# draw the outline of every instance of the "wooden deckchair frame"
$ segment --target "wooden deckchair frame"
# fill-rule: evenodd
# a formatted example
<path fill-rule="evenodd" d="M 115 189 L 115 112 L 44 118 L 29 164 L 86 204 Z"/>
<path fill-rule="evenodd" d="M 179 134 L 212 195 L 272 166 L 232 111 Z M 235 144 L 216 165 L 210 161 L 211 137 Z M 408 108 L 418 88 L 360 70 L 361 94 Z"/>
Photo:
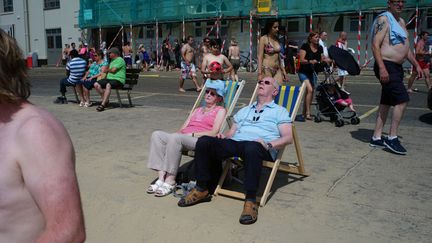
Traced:
<path fill-rule="evenodd" d="M 304 82 L 300 87 L 299 93 L 297 97 L 296 102 L 291 112 L 292 124 L 292 131 L 293 141 L 297 157 L 297 163 L 287 162 L 282 162 L 282 156 L 286 148 L 286 146 L 278 151 L 276 161 L 263 161 L 263 166 L 271 168 L 271 172 L 266 184 L 264 191 L 260 199 L 260 206 L 265 206 L 268 197 L 276 175 L 277 171 L 281 171 L 285 172 L 299 175 L 304 176 L 310 176 L 305 171 L 304 166 L 304 162 L 300 144 L 294 122 L 297 112 L 302 102 L 306 87 Z M 214 195 L 222 195 L 231 197 L 239 199 L 245 199 L 245 194 L 240 192 L 230 190 L 222 188 L 222 185 L 224 182 L 228 172 L 231 167 L 232 159 L 227 159 L 225 165 L 217 186 L 215 190 Z M 251 99 L 249 104 L 252 104 L 256 100 L 258 88 L 258 84 L 254 91 Z M 296 87 L 294 86 L 281 86 L 279 91 L 284 90 L 288 87 Z"/>

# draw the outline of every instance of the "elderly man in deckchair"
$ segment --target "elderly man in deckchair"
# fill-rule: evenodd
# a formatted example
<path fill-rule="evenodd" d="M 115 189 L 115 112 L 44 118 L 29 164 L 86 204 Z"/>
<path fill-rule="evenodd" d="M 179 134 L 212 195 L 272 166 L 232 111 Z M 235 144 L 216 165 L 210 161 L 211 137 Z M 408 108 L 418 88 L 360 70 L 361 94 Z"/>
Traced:
<path fill-rule="evenodd" d="M 178 206 L 182 207 L 191 206 L 202 202 L 209 201 L 211 197 L 210 193 L 214 188 L 221 173 L 222 167 L 222 161 L 231 157 L 241 157 L 245 164 L 245 178 L 244 189 L 246 193 L 246 199 L 244 204 L 244 208 L 239 220 L 241 224 L 252 224 L 256 222 L 258 214 L 258 204 L 256 200 L 256 193 L 258 188 L 262 165 L 262 160 L 274 161 L 276 157 L 277 151 L 293 141 L 291 119 L 286 109 L 274 103 L 274 99 L 279 90 L 279 84 L 274 78 L 266 77 L 262 80 L 258 81 L 259 84 L 257 101 L 250 105 L 241 109 L 234 117 L 234 123 L 230 130 L 224 134 L 220 134 L 216 137 L 203 136 L 197 140 L 195 152 L 197 187 L 179 201 Z"/>

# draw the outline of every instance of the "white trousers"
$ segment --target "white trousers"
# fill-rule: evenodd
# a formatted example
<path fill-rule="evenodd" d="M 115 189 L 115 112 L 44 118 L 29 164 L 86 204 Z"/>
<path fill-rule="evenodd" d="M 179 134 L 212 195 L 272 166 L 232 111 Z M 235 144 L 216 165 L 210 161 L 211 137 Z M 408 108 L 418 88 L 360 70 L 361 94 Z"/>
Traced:
<path fill-rule="evenodd" d="M 150 152 L 148 162 L 148 168 L 153 169 L 159 171 L 165 171 L 171 174 L 176 175 L 178 170 L 182 155 L 182 151 L 187 150 L 194 150 L 198 138 L 183 134 L 175 133 L 169 133 L 162 131 L 156 131 L 152 133 L 150 147 Z"/>

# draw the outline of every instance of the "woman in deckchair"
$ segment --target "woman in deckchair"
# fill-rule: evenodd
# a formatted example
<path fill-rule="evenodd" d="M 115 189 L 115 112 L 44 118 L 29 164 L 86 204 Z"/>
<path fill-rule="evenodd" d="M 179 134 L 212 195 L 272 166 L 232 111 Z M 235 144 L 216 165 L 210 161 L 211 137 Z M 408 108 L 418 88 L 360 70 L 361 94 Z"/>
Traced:
<path fill-rule="evenodd" d="M 162 131 L 156 131 L 152 133 L 151 140 L 150 151 L 148 163 L 148 168 L 152 169 L 158 172 L 159 177 L 157 181 L 148 187 L 147 193 L 154 194 L 158 197 L 166 196 L 172 192 L 176 184 L 175 180 L 181 157 L 182 150 L 194 150 L 196 142 L 199 136 L 207 135 L 208 136 L 217 136 L 225 117 L 226 111 L 223 106 L 217 104 L 222 103 L 225 92 L 225 82 L 218 80 L 214 81 L 207 81 L 206 86 L 205 105 L 196 109 L 190 117 L 184 124 L 178 132 L 174 133 L 169 133 Z"/>

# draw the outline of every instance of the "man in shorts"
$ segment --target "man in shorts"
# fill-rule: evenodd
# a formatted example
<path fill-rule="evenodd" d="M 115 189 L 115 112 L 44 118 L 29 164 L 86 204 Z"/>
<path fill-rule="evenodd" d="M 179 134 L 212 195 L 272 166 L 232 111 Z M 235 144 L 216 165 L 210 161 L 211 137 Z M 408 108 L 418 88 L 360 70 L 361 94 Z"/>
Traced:
<path fill-rule="evenodd" d="M 132 65 L 132 48 L 129 41 L 128 40 L 122 48 L 123 54 L 123 58 L 128 68 L 130 68 Z"/>
<path fill-rule="evenodd" d="M 108 103 L 110 94 L 112 89 L 122 88 L 124 86 L 126 78 L 126 64 L 122 57 L 120 57 L 120 52 L 118 48 L 114 47 L 108 51 L 110 57 L 111 63 L 110 61 L 109 67 L 106 71 L 107 75 L 105 79 L 100 80 L 95 83 L 94 86 L 97 91 L 101 96 L 102 100 L 101 104 L 95 109 L 99 112 L 104 111 Z"/>
<path fill-rule="evenodd" d="M 238 81 L 238 75 L 237 73 L 240 66 L 240 51 L 237 40 L 234 38 L 232 38 L 231 41 L 231 46 L 229 47 L 228 58 L 231 63 L 233 67 L 233 69 L 231 73 L 231 79 L 234 81 Z"/>
<path fill-rule="evenodd" d="M 192 61 L 194 57 L 195 50 L 192 46 L 194 40 L 192 36 L 188 36 L 187 39 L 187 43 L 182 47 L 181 52 L 181 53 L 183 60 L 181 63 L 181 74 L 179 78 L 179 91 L 181 92 L 185 92 L 185 89 L 183 88 L 185 79 L 190 78 L 192 79 L 195 85 L 196 89 L 197 92 L 201 91 L 202 87 L 198 84 L 196 76 L 196 70 L 195 66 L 192 62 Z"/>
<path fill-rule="evenodd" d="M 393 0 L 388 2 L 388 11 L 379 15 L 373 26 L 374 30 L 372 42 L 372 48 L 375 61 L 374 69 L 376 77 L 380 80 L 382 86 L 381 99 L 378 111 L 374 133 L 369 145 L 373 147 L 384 147 L 397 154 L 404 155 L 408 152 L 399 142 L 397 134 L 400 122 L 409 100 L 408 94 L 403 82 L 404 74 L 402 64 L 406 59 L 416 68 L 418 73 L 421 74 L 422 70 L 410 48 L 408 34 L 405 25 L 405 21 L 400 17 L 404 4 L 404 0 Z M 382 137 L 383 128 L 386 121 L 390 106 L 394 106 L 390 131 L 388 137 Z"/>
<path fill-rule="evenodd" d="M 31 242 L 84 242 L 86 236 L 80 194 L 75 169 L 75 154 L 71 140 L 66 130 L 60 121 L 47 111 L 32 104 L 27 100 L 30 95 L 30 84 L 25 65 L 22 59 L 23 55 L 16 41 L 0 29 L 0 173 L 0 242 L 26 243 Z"/>
<path fill-rule="evenodd" d="M 417 42 L 415 50 L 416 50 L 415 55 L 418 62 L 423 71 L 424 76 L 426 85 L 428 89 L 432 89 L 432 84 L 430 78 L 430 63 L 428 62 L 428 58 L 430 58 L 430 54 L 426 44 L 427 41 L 429 36 L 429 33 L 423 30 L 420 34 L 420 40 Z M 414 68 L 408 82 L 408 88 L 407 86 L 408 93 L 412 93 L 413 91 L 412 87 L 414 82 L 414 81 L 418 75 L 418 74 Z"/>

